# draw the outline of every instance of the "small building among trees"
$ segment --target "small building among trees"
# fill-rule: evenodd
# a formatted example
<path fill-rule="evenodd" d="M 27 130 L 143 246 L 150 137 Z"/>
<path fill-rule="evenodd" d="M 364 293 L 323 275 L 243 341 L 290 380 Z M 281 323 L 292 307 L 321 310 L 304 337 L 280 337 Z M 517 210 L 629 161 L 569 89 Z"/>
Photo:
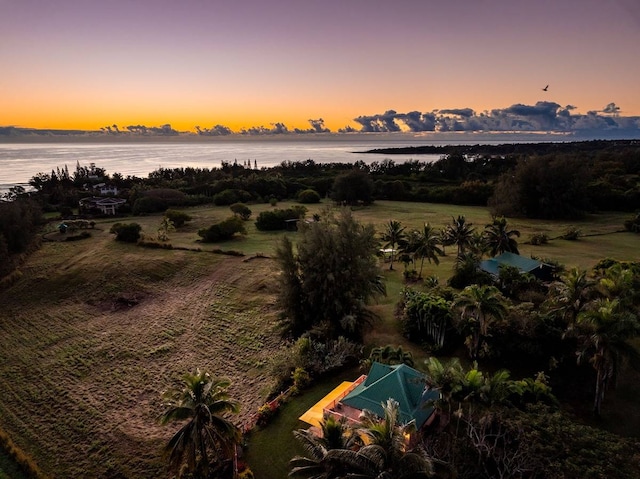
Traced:
<path fill-rule="evenodd" d="M 522 273 L 528 273 L 542 281 L 551 281 L 553 278 L 553 267 L 548 264 L 510 252 L 505 252 L 495 257 L 481 261 L 479 265 L 480 269 L 496 277 L 499 276 L 500 267 L 506 266 L 515 267 Z"/>

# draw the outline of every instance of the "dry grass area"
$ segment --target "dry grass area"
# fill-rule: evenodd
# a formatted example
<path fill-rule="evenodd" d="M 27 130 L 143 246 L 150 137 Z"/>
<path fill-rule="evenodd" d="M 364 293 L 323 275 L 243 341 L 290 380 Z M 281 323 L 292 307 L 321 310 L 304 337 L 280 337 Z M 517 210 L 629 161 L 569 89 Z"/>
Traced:
<path fill-rule="evenodd" d="M 23 269 L 24 276 L 17 284 L 0 293 L 0 423 L 23 449 L 33 457 L 45 472 L 55 477 L 161 477 L 165 475 L 160 450 L 177 426 L 159 426 L 157 416 L 162 412 L 161 392 L 177 383 L 181 375 L 198 367 L 232 380 L 231 394 L 242 403 L 242 414 L 233 420 L 243 421 L 262 404 L 272 383 L 264 366 L 281 346 L 274 324 L 272 259 L 257 259 L 250 261 L 203 252 L 150 250 L 115 242 L 106 231 L 94 231 L 91 239 L 69 243 L 45 243 Z"/>

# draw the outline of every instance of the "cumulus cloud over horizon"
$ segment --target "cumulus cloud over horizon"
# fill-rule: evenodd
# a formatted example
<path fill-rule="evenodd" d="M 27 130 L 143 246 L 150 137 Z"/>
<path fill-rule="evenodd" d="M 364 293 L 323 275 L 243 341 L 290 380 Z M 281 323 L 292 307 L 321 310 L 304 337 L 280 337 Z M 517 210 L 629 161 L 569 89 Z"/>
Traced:
<path fill-rule="evenodd" d="M 640 131 L 640 116 L 624 117 L 619 115 L 621 109 L 614 103 L 610 103 L 598 111 L 591 111 L 586 114 L 572 114 L 576 107 L 571 105 L 563 106 L 555 102 L 541 101 L 533 105 L 515 104 L 510 107 L 477 113 L 471 108 L 434 110 L 430 112 L 422 113 L 416 111 L 402 114 L 391 109 L 381 114 L 360 116 L 353 120 L 361 125 L 361 132 L 386 132 L 407 131 L 416 133 L 423 132 L 532 132 L 542 131 L 565 132 L 575 132 L 599 130 L 619 130 Z"/>
<path fill-rule="evenodd" d="M 101 127 L 99 133 L 76 130 L 37 129 L 8 126 L 0 127 L 0 136 L 56 135 L 85 133 L 89 134 L 147 136 L 168 136 L 196 134 L 200 136 L 226 136 L 236 134 L 249 136 L 272 135 L 299 135 L 321 133 L 394 133 L 398 132 L 421 133 L 430 132 L 435 133 L 458 132 L 491 133 L 497 132 L 510 133 L 553 132 L 596 135 L 600 132 L 621 135 L 640 136 L 640 116 L 621 116 L 621 108 L 612 102 L 602 108 L 582 114 L 575 113 L 576 107 L 572 105 L 562 106 L 556 102 L 540 101 L 534 105 L 514 104 L 508 107 L 479 113 L 470 108 L 438 109 L 427 112 L 413 111 L 402 113 L 391 109 L 379 114 L 361 115 L 353 119 L 359 128 L 348 125 L 333 132 L 326 126 L 323 118 L 308 120 L 310 127 L 306 129 L 297 128 L 291 129 L 281 122 L 271 123 L 269 127 L 257 126 L 242 129 L 236 132 L 224 125 L 218 124 L 209 128 L 194 127 L 194 131 L 177 131 L 168 124 L 157 127 L 141 125 L 131 125 L 120 128 L 117 124 Z"/>

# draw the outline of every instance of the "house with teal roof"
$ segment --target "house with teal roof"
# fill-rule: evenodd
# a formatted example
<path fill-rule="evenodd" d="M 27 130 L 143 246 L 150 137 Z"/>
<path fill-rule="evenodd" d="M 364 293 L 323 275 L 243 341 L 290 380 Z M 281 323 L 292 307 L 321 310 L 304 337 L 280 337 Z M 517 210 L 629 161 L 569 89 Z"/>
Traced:
<path fill-rule="evenodd" d="M 353 382 L 345 382 L 335 389 L 304 414 L 299 419 L 317 427 L 325 415 L 330 414 L 338 418 L 343 417 L 352 422 L 358 422 L 360 413 L 364 410 L 368 410 L 382 419 L 384 415 L 383 405 L 390 399 L 394 399 L 399 405 L 399 419 L 402 424 L 407 424 L 414 421 L 417 429 L 429 423 L 433 417 L 434 409 L 431 403 L 440 397 L 439 392 L 427 387 L 424 374 L 404 364 L 390 365 L 374 362 L 366 376 L 362 376 Z"/>
<path fill-rule="evenodd" d="M 479 265 L 480 269 L 496 277 L 499 275 L 500 268 L 504 266 L 509 266 L 517 268 L 522 273 L 528 273 L 543 281 L 549 281 L 553 279 L 553 269 L 549 264 L 509 252 L 505 252 L 495 257 L 481 261 Z"/>

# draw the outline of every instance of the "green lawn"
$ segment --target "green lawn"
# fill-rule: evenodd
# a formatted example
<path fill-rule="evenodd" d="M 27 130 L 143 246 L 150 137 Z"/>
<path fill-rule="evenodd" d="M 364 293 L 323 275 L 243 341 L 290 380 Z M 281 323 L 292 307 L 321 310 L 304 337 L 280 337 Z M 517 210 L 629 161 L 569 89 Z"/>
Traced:
<path fill-rule="evenodd" d="M 267 427 L 257 428 L 250 434 L 245 459 L 253 471 L 256 478 L 263 479 L 285 479 L 289 471 L 289 460 L 296 455 L 304 455 L 304 451 L 292 434 L 293 430 L 300 428 L 307 428 L 309 425 L 297 419 L 306 411 L 343 381 L 353 381 L 361 374 L 360 369 L 354 368 L 327 377 L 317 382 L 303 394 L 294 398 L 282 407 Z"/>

